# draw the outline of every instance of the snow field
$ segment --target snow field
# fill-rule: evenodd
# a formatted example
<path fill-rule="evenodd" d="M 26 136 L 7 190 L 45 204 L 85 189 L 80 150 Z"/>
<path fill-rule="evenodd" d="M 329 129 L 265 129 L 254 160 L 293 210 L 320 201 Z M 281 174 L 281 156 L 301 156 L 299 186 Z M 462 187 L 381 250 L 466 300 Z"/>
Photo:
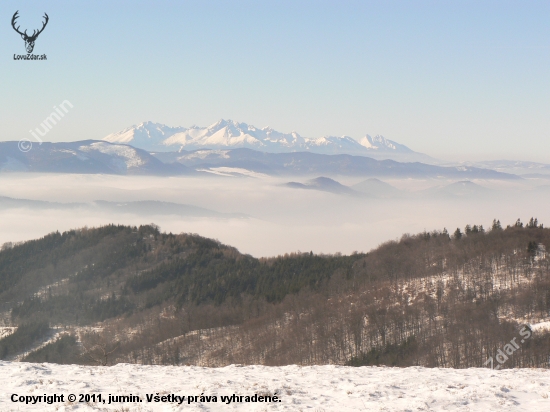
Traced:
<path fill-rule="evenodd" d="M 0 362 L 0 411 L 185 411 L 190 410 L 213 411 L 339 411 L 532 411 L 550 411 L 550 371 L 542 369 L 522 369 L 495 371 L 488 369 L 432 369 L 417 367 L 406 368 L 322 366 L 294 366 L 276 367 L 231 365 L 223 368 L 206 368 L 190 366 L 152 366 L 121 364 L 111 367 L 102 367 L 6 362 Z M 143 402 L 102 404 L 71 403 L 66 400 L 69 394 L 101 394 L 105 400 L 110 395 L 138 395 Z M 44 403 L 30 404 L 12 402 L 10 398 L 14 393 L 20 396 L 64 394 L 66 401 L 49 405 Z M 222 403 L 220 396 L 278 395 L 282 402 L 270 403 Z M 165 396 L 174 395 L 187 397 L 181 405 L 176 402 L 147 402 L 146 394 Z M 202 395 L 217 396 L 217 402 L 188 402 L 188 397 Z"/>

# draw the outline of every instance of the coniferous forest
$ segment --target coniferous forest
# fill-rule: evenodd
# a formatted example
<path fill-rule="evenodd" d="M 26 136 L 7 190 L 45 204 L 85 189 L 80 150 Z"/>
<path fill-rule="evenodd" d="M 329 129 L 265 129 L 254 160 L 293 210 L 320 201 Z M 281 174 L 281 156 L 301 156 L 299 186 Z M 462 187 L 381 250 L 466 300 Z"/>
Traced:
<path fill-rule="evenodd" d="M 479 367 L 549 367 L 550 322 L 550 231 L 532 217 L 525 225 L 519 220 L 505 227 L 497 219 L 486 229 L 481 225 L 468 225 L 462 229 L 406 234 L 367 253 L 324 255 L 298 252 L 270 258 L 255 258 L 217 241 L 192 234 L 163 233 L 154 224 L 137 227 L 111 225 L 50 234 L 37 240 L 17 244 L 5 243 L 0 252 L 0 332 L 0 360 L 111 365 L 120 362 L 151 364 L 220 366 L 231 364 L 300 365 L 327 364 L 449 367 L 456 368 Z"/>

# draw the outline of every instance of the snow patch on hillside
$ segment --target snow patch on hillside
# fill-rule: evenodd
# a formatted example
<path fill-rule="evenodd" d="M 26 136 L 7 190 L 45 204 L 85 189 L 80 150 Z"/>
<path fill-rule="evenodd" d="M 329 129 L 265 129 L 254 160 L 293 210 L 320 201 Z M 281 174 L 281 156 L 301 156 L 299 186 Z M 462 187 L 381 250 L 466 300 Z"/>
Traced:
<path fill-rule="evenodd" d="M 534 324 L 530 324 L 529 326 L 532 331 L 536 333 L 538 332 L 543 333 L 549 331 L 550 331 L 550 321 L 544 321 L 546 322 L 542 322 Z"/>
<path fill-rule="evenodd" d="M 63 335 L 68 334 L 63 327 L 52 327 L 49 333 L 40 340 L 33 345 L 32 347 L 25 351 L 20 353 L 11 359 L 10 360 L 16 361 L 20 361 L 28 355 L 54 342 Z"/>
<path fill-rule="evenodd" d="M 187 159 L 204 159 L 211 156 L 215 156 L 221 158 L 228 159 L 231 157 L 228 155 L 229 151 L 227 150 L 199 150 L 182 156 L 178 158 L 178 160 Z"/>
<path fill-rule="evenodd" d="M 17 329 L 17 327 L 0 327 L 0 339 L 4 338 L 10 335 L 16 331 Z"/>
<path fill-rule="evenodd" d="M 113 145 L 106 143 L 98 142 L 92 144 L 88 146 L 82 146 L 78 149 L 85 152 L 87 152 L 95 150 L 105 154 L 118 156 L 118 157 L 122 158 L 127 168 L 138 167 L 144 165 L 145 163 L 134 148 L 127 146 L 117 145 Z"/>
<path fill-rule="evenodd" d="M 265 178 L 269 177 L 268 175 L 261 173 L 248 170 L 243 168 L 223 167 L 215 167 L 207 169 L 197 169 L 197 171 L 200 171 L 215 174 L 220 176 L 235 177 L 242 176 L 258 178 Z"/>

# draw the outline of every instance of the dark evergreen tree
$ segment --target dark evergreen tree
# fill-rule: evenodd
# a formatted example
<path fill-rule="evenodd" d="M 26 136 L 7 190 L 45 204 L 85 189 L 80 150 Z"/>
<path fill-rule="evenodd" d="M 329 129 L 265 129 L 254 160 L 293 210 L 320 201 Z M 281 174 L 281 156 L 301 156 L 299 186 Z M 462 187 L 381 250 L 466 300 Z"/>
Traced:
<path fill-rule="evenodd" d="M 462 237 L 463 236 L 462 233 L 459 228 L 457 228 L 454 233 L 453 236 L 455 240 L 460 240 Z"/>

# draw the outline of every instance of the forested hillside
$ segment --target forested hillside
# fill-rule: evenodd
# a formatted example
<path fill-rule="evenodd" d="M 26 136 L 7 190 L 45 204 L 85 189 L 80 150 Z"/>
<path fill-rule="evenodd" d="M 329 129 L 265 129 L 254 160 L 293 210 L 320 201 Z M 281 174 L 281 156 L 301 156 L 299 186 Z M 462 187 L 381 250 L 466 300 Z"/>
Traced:
<path fill-rule="evenodd" d="M 239 253 L 236 249 L 193 234 L 166 234 L 153 224 L 139 227 L 111 226 L 50 234 L 38 240 L 17 244 L 5 244 L 0 252 L 0 323 L 0 359 L 40 362 L 111 364 L 122 361 L 151 364 L 192 364 L 216 366 L 234 363 L 278 365 L 290 364 L 417 365 L 440 367 L 548 367 L 550 335 L 544 322 L 550 321 L 550 261 L 545 251 L 550 247 L 550 232 L 532 218 L 526 226 L 519 221 L 503 229 L 497 220 L 487 232 L 478 224 L 449 234 L 447 230 L 403 236 L 399 241 L 388 242 L 366 254 L 318 256 L 310 252 L 260 259 Z"/>

